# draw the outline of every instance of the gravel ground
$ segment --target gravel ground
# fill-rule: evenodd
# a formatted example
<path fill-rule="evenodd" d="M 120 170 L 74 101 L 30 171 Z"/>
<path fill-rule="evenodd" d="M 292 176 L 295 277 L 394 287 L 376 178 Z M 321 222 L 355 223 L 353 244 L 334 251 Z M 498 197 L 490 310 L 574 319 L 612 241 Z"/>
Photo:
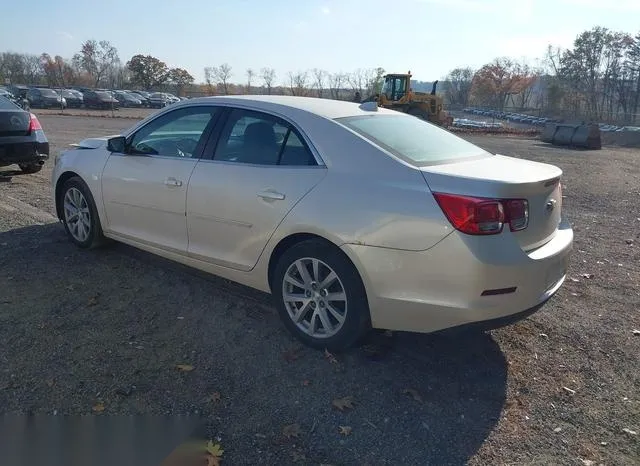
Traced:
<path fill-rule="evenodd" d="M 54 217 L 49 191 L 50 162 L 37 175 L 19 176 L 0 184 L 0 408 L 4 413 L 91 414 L 104 407 L 102 414 L 204 414 L 209 435 L 216 436 L 224 449 L 223 464 L 329 464 L 338 465 L 515 464 L 638 465 L 640 454 L 640 336 L 633 333 L 640 328 L 640 151 L 619 149 L 585 152 L 550 147 L 529 139 L 470 136 L 473 141 L 492 151 L 556 164 L 564 170 L 565 211 L 576 230 L 575 252 L 566 285 L 543 310 L 523 322 L 486 334 L 439 336 L 402 333 L 372 335 L 370 345 L 333 358 L 298 345 L 280 323 L 268 296 L 121 245 L 87 253 L 72 246 Z M 111 134 L 134 123 L 130 120 L 39 114 L 55 153 L 83 137 Z M 353 396 L 353 409 L 338 411 L 332 401 Z M 352 428 L 349 435 L 339 434 L 340 425 Z M 179 371 L 176 365 L 189 365 L 192 371 Z"/>

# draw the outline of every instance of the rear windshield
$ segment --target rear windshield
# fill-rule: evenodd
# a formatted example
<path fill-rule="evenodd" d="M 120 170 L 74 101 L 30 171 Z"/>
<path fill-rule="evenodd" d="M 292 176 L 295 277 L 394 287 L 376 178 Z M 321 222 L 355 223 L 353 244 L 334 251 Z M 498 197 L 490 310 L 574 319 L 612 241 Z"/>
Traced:
<path fill-rule="evenodd" d="M 104 91 L 100 91 L 95 93 L 96 95 L 97 96 L 101 98 L 111 98 L 111 95 L 108 93 Z"/>
<path fill-rule="evenodd" d="M 454 162 L 465 159 L 487 156 L 491 154 L 477 146 L 447 131 L 440 127 L 413 116 L 405 115 L 367 115 L 361 116 L 340 118 L 335 120 L 353 130 L 372 142 L 382 147 L 396 156 L 411 164 L 418 166 L 423 166 Z"/>
<path fill-rule="evenodd" d="M 13 110 L 22 109 L 16 105 L 2 95 L 0 95 L 0 110 Z"/>
<path fill-rule="evenodd" d="M 48 89 L 40 89 L 41 94 L 45 96 L 50 96 L 55 97 L 58 95 L 54 90 Z"/>

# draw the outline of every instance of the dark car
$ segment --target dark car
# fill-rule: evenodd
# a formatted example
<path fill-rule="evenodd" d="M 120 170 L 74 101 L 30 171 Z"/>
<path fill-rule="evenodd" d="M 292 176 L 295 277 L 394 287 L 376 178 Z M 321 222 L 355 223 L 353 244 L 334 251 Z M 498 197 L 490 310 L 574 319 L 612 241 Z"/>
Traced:
<path fill-rule="evenodd" d="M 42 166 L 49 156 L 49 143 L 36 116 L 24 110 L 9 100 L 0 96 L 0 166 L 18 164 L 23 173 L 35 173 L 41 170 Z"/>
<path fill-rule="evenodd" d="M 119 102 L 122 107 L 142 107 L 143 105 L 142 101 L 134 95 L 124 91 L 113 91 L 113 95 Z"/>
<path fill-rule="evenodd" d="M 168 96 L 164 93 L 153 93 L 149 99 L 149 103 L 151 108 L 162 108 L 168 105 L 172 102 Z"/>
<path fill-rule="evenodd" d="M 85 107 L 89 108 L 106 109 L 118 109 L 120 105 L 117 99 L 112 96 L 110 92 L 106 91 L 97 91 L 87 90 L 83 95 Z"/>
<path fill-rule="evenodd" d="M 149 98 L 151 94 L 147 93 L 143 91 L 129 91 L 128 93 L 134 97 L 135 98 L 139 99 L 144 107 L 149 107 Z"/>
<path fill-rule="evenodd" d="M 73 108 L 81 108 L 84 102 L 83 94 L 78 91 L 70 89 L 63 89 L 58 91 L 61 96 L 65 99 L 68 107 Z"/>
<path fill-rule="evenodd" d="M 31 107 L 40 108 L 62 108 L 66 107 L 66 100 L 61 96 L 55 90 L 47 88 L 30 88 L 27 92 L 26 97 Z"/>

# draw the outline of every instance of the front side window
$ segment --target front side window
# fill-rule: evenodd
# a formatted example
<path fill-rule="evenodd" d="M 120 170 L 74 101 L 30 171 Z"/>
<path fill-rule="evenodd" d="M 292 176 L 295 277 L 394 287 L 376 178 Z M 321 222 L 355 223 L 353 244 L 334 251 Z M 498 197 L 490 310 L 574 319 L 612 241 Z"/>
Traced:
<path fill-rule="evenodd" d="M 417 166 L 425 166 L 443 163 L 454 162 L 460 160 L 491 155 L 490 153 L 471 143 L 435 125 L 413 116 L 407 115 L 379 115 L 349 117 L 336 119 L 336 121 L 353 130 L 372 142 L 382 147 L 403 160 Z"/>
<path fill-rule="evenodd" d="M 196 156 L 197 148 L 203 141 L 203 136 L 207 127 L 215 115 L 217 108 L 201 106 L 181 109 L 170 112 L 152 121 L 138 131 L 129 139 L 128 148 L 128 153 L 132 154 L 191 158 Z"/>
<path fill-rule="evenodd" d="M 296 131 L 287 123 L 279 118 L 264 113 L 246 110 L 234 109 L 231 113 L 222 131 L 214 156 L 214 160 L 249 164 L 264 165 L 312 166 L 317 164 L 311 152 Z"/>

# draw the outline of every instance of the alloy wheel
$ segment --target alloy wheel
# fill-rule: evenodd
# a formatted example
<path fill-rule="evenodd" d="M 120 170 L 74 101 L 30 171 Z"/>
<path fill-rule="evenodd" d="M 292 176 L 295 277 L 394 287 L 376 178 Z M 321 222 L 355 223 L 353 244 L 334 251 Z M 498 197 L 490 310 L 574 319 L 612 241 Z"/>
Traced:
<path fill-rule="evenodd" d="M 282 286 L 283 300 L 289 317 L 298 328 L 308 335 L 314 338 L 328 338 L 336 334 L 343 326 L 348 310 L 346 293 L 342 282 L 334 270 L 321 260 L 307 257 L 296 260 L 288 268 L 284 276 Z"/>
<path fill-rule="evenodd" d="M 80 242 L 84 242 L 88 239 L 91 232 L 91 220 L 89 206 L 85 197 L 81 191 L 75 187 L 71 187 L 65 194 L 64 201 L 64 211 L 65 223 L 67 224 L 69 231 L 73 238 Z"/>

